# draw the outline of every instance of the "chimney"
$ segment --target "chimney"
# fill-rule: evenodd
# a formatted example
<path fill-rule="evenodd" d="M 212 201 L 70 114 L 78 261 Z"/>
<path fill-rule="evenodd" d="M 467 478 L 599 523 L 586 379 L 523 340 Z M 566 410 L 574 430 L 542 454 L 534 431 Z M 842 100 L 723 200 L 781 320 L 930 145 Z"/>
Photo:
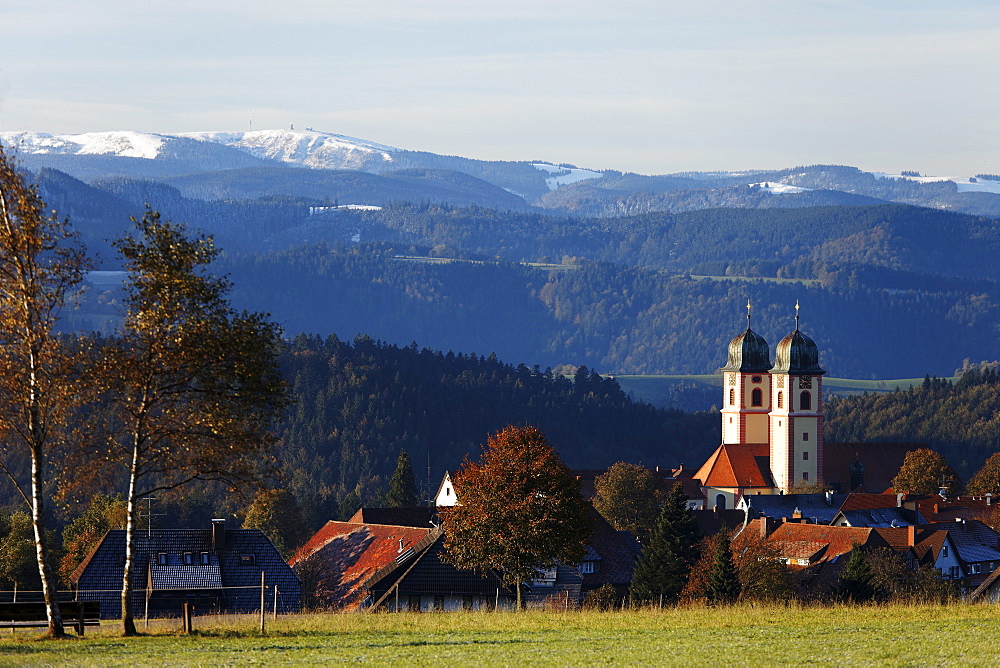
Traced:
<path fill-rule="evenodd" d="M 828 507 L 832 507 L 834 492 L 831 490 L 827 490 L 825 493 L 825 502 Z"/>
<path fill-rule="evenodd" d="M 987 493 L 985 496 L 986 505 L 989 506 L 991 505 L 992 493 Z"/>
<path fill-rule="evenodd" d="M 760 539 L 766 539 L 775 530 L 777 523 L 774 519 L 766 515 L 762 515 L 759 520 L 760 522 Z"/>
<path fill-rule="evenodd" d="M 212 547 L 215 552 L 220 552 L 226 549 L 225 530 L 225 519 L 212 519 Z"/>
<path fill-rule="evenodd" d="M 911 547 L 915 546 L 916 538 L 916 525 L 908 525 L 907 528 L 907 545 Z"/>
<path fill-rule="evenodd" d="M 934 503 L 933 506 L 933 512 L 936 516 L 940 512 L 938 503 Z"/>
<path fill-rule="evenodd" d="M 903 503 L 906 496 L 906 494 L 904 493 L 897 493 L 896 498 L 897 496 L 897 507 L 903 507 Z"/>
<path fill-rule="evenodd" d="M 795 519 L 802 519 L 802 514 L 801 510 L 797 507 L 793 510 L 792 518 Z"/>

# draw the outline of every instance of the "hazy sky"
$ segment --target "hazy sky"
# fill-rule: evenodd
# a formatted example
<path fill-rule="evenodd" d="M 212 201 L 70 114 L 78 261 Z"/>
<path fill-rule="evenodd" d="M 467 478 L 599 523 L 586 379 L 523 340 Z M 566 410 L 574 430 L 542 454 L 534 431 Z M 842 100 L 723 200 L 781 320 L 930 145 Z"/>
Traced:
<path fill-rule="evenodd" d="M 994 0 L 807 1 L 533 0 L 288 0 L 284 2 L 196 0 L 0 0 L 0 130 L 59 132 L 134 130 L 165 132 L 247 129 L 252 111 L 253 128 L 310 127 L 411 149 L 486 159 L 540 159 L 647 173 L 718 169 L 781 168 L 800 164 L 837 163 L 884 171 L 910 169 L 937 176 L 1000 172 L 1000 4 Z"/>

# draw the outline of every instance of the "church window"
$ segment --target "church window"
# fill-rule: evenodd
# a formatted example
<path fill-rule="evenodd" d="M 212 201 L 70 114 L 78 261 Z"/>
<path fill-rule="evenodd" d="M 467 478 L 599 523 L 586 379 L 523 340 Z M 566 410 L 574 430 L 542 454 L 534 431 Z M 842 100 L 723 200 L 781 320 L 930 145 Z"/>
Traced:
<path fill-rule="evenodd" d="M 754 375 L 751 379 L 753 383 L 760 383 L 762 379 L 761 376 Z"/>
<path fill-rule="evenodd" d="M 803 432 L 802 437 L 802 439 L 804 442 L 808 442 L 809 440 L 809 433 L 807 432 Z"/>
<path fill-rule="evenodd" d="M 783 408 L 783 392 L 779 390 L 777 397 L 777 408 Z"/>
<path fill-rule="evenodd" d="M 735 405 L 735 391 L 734 389 L 730 389 L 729 394 L 729 404 L 731 405 Z"/>
<path fill-rule="evenodd" d="M 803 391 L 800 395 L 800 410 L 811 410 L 811 394 L 807 391 Z"/>
<path fill-rule="evenodd" d="M 751 395 L 751 402 L 752 406 L 757 407 L 762 406 L 762 392 L 760 388 L 753 388 Z"/>
<path fill-rule="evenodd" d="M 809 457 L 809 452 L 807 451 L 805 451 L 801 454 L 803 454 L 803 459 L 804 461 L 808 461 Z"/>
<path fill-rule="evenodd" d="M 809 476 L 808 472 L 803 472 L 802 475 L 802 479 L 803 481 L 807 481 L 809 480 Z"/>

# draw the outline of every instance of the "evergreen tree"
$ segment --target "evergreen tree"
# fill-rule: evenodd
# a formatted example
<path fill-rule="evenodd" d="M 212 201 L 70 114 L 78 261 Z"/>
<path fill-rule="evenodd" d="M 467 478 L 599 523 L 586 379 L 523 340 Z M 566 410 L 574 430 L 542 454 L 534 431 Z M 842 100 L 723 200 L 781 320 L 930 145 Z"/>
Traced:
<path fill-rule="evenodd" d="M 686 508 L 687 497 L 678 482 L 671 490 L 662 508 L 653 530 L 649 534 L 633 576 L 631 591 L 632 600 L 638 603 L 675 602 L 684 586 L 689 572 L 699 556 L 697 546 L 701 532 L 694 517 Z"/>
<path fill-rule="evenodd" d="M 839 582 L 835 590 L 840 599 L 854 602 L 864 602 L 872 600 L 875 596 L 874 576 L 867 560 L 859 545 L 855 544 L 840 576 Z"/>
<path fill-rule="evenodd" d="M 741 592 L 741 585 L 733 559 L 729 533 L 724 529 L 718 536 L 715 546 L 712 567 L 709 574 L 709 581 L 706 594 L 709 601 L 725 604 L 732 603 L 738 598 Z"/>
<path fill-rule="evenodd" d="M 386 497 L 386 505 L 390 507 L 410 507 L 418 505 L 418 493 L 414 474 L 410 458 L 405 449 L 400 449 L 395 470 L 390 480 L 388 493 Z"/>

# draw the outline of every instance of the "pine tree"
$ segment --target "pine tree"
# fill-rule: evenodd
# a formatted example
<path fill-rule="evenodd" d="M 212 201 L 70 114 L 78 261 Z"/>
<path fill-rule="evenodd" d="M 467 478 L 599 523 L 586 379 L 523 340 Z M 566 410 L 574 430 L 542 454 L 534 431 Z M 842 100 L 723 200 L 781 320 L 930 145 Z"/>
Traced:
<path fill-rule="evenodd" d="M 864 602 L 872 600 L 875 596 L 876 592 L 873 582 L 873 574 L 864 554 L 859 545 L 855 544 L 841 574 L 837 589 L 838 598 L 855 602 Z"/>
<path fill-rule="evenodd" d="M 679 483 L 673 487 L 666 500 L 654 527 L 649 535 L 634 573 L 631 589 L 632 601 L 638 603 L 675 602 L 684 586 L 690 571 L 699 556 L 697 546 L 701 532 L 694 517 L 686 508 L 687 497 Z"/>
<path fill-rule="evenodd" d="M 726 604 L 735 602 L 741 592 L 741 585 L 733 559 L 729 534 L 724 529 L 717 538 L 714 548 L 713 564 L 709 576 L 709 582 L 706 594 L 709 601 L 716 603 Z"/>
<path fill-rule="evenodd" d="M 411 507 L 418 505 L 418 494 L 413 469 L 409 455 L 404 449 L 400 449 L 395 470 L 390 480 L 386 503 L 390 507 Z"/>

